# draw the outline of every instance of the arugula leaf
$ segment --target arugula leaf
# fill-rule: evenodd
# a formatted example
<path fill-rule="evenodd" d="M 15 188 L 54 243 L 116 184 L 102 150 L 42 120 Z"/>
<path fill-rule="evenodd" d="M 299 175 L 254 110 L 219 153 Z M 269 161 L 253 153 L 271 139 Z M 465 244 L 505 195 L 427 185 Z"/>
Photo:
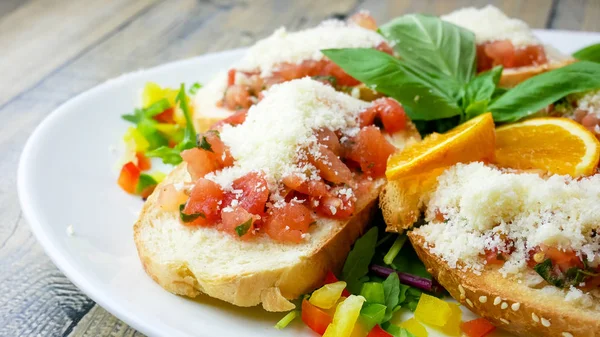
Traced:
<path fill-rule="evenodd" d="M 150 151 L 146 153 L 146 157 L 152 157 L 161 158 L 163 163 L 172 165 L 176 165 L 182 162 L 182 159 L 180 155 L 180 152 L 173 148 L 171 148 L 166 146 L 162 146 L 158 148 Z"/>
<path fill-rule="evenodd" d="M 252 217 L 245 222 L 235 227 L 235 230 L 238 236 L 241 237 L 246 234 L 252 225 Z"/>
<path fill-rule="evenodd" d="M 187 223 L 192 222 L 200 217 L 202 218 L 206 218 L 205 214 L 201 212 L 197 213 L 189 214 L 184 213 L 183 211 L 185 207 L 185 203 L 181 204 L 179 208 L 180 218 L 182 222 Z"/>
<path fill-rule="evenodd" d="M 430 73 L 440 73 L 462 85 L 469 82 L 476 72 L 476 58 L 475 37 L 473 32 L 442 20 L 438 17 L 420 14 L 412 14 L 399 17 L 383 25 L 379 29 L 380 33 L 389 41 L 394 42 L 394 49 L 401 59 Z"/>
<path fill-rule="evenodd" d="M 462 101 L 462 105 L 465 112 L 465 121 L 472 118 L 487 111 L 488 105 L 492 99 L 503 70 L 503 66 L 498 66 L 490 70 L 480 74 L 468 83 L 465 88 L 465 93 Z"/>
<path fill-rule="evenodd" d="M 521 83 L 498 98 L 490 104 L 489 111 L 491 111 L 496 122 L 514 122 L 536 113 L 540 110 L 560 99 L 570 94 L 600 88 L 600 63 L 596 63 L 587 61 L 580 61 L 575 63 L 535 76 Z"/>
<path fill-rule="evenodd" d="M 426 278 L 431 280 L 432 278 L 431 274 L 427 272 L 426 268 L 419 258 L 411 245 L 404 245 L 401 251 L 396 257 L 391 264 L 391 267 L 397 271 L 406 273 Z"/>
<path fill-rule="evenodd" d="M 196 83 L 193 83 L 189 90 L 189 92 L 191 95 L 195 95 L 200 88 L 202 88 L 202 85 L 198 82 L 194 82 Z"/>
<path fill-rule="evenodd" d="M 579 60 L 583 60 L 595 62 L 600 62 L 600 43 L 596 43 L 598 44 L 591 45 L 579 50 L 576 52 L 572 54 L 572 56 Z"/>
<path fill-rule="evenodd" d="M 120 116 L 125 120 L 136 124 L 145 119 L 153 117 L 161 113 L 170 107 L 170 102 L 166 99 L 162 99 L 158 101 L 143 109 L 135 109 L 133 114 L 127 114 Z"/>
<path fill-rule="evenodd" d="M 462 88 L 456 85 L 455 81 L 434 73 L 428 73 L 421 70 L 412 68 L 405 63 L 385 53 L 369 48 L 359 48 L 357 49 L 327 49 L 322 51 L 329 59 L 344 69 L 348 74 L 379 92 L 394 98 L 407 107 L 406 112 L 412 120 L 433 120 L 460 115 L 462 110 L 457 103 Z"/>
<path fill-rule="evenodd" d="M 377 241 L 378 232 L 376 227 L 372 227 L 369 231 L 356 241 L 345 262 L 342 272 L 342 280 L 346 281 L 348 290 L 353 294 L 357 294 L 361 291 L 362 283 L 360 279 L 367 275 L 369 266 L 375 252 L 375 248 Z"/>
<path fill-rule="evenodd" d="M 361 323 L 366 331 L 370 331 L 374 326 L 383 322 L 385 315 L 386 310 L 386 306 L 381 304 L 373 303 L 365 303 L 361 309 L 360 314 L 361 319 Z"/>
<path fill-rule="evenodd" d="M 392 272 L 383 283 L 384 293 L 385 296 L 386 314 L 384 321 L 388 321 L 391 318 L 395 308 L 399 305 L 400 289 L 400 282 L 397 274 Z"/>
<path fill-rule="evenodd" d="M 385 330 L 393 336 L 396 337 L 415 337 L 414 334 L 413 334 L 404 328 L 395 325 L 389 324 L 391 325 L 387 326 Z"/>

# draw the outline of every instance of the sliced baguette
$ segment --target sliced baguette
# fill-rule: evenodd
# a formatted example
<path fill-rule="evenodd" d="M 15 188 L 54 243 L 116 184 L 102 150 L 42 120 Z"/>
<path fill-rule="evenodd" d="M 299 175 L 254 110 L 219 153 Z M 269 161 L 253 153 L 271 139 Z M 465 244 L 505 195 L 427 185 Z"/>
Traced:
<path fill-rule="evenodd" d="M 570 64 L 576 61 L 575 59 L 564 59 L 566 60 L 555 61 L 551 61 L 545 64 L 537 66 L 532 66 L 516 68 L 504 69 L 503 71 L 498 85 L 503 88 L 511 88 L 530 78 L 548 71 L 560 68 Z"/>
<path fill-rule="evenodd" d="M 134 238 L 144 269 L 162 287 L 175 294 L 195 297 L 201 293 L 244 307 L 261 304 L 268 311 L 288 311 L 295 307 L 289 300 L 297 298 L 319 286 L 328 270 L 340 271 L 352 243 L 363 233 L 376 206 L 377 197 L 383 183 L 382 179 L 376 180 L 373 188 L 368 195 L 361 196 L 357 202 L 355 215 L 347 221 L 335 221 L 321 218 L 311 229 L 308 238 L 301 244 L 287 244 L 275 242 L 264 234 L 250 241 L 244 241 L 212 228 L 186 227 L 179 222 L 177 212 L 163 212 L 158 204 L 158 193 L 165 184 L 190 181 L 185 164 L 181 164 L 156 188 L 156 192 L 149 197 L 134 228 Z"/>
<path fill-rule="evenodd" d="M 488 266 L 480 275 L 451 268 L 446 262 L 436 255 L 431 254 L 423 237 L 419 235 L 417 230 L 407 233 L 419 257 L 436 280 L 458 301 L 475 313 L 485 318 L 497 326 L 519 336 L 538 337 L 600 337 L 600 298 L 595 298 L 591 307 L 584 307 L 565 300 L 565 292 L 554 288 L 535 289 L 517 281 L 503 277 L 494 266 Z"/>

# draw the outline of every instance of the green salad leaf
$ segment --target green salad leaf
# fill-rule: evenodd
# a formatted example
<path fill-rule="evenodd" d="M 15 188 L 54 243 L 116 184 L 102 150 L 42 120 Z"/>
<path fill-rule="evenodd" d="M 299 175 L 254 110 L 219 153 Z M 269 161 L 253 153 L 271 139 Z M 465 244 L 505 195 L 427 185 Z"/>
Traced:
<path fill-rule="evenodd" d="M 567 95 L 571 94 L 600 88 L 600 64 L 587 61 L 581 61 L 535 76 L 521 83 L 512 89 L 502 95 L 489 105 L 489 109 L 492 113 L 496 122 L 514 122 L 526 117 L 530 116 Z"/>
<path fill-rule="evenodd" d="M 154 177 L 150 175 L 145 173 L 141 173 L 139 177 L 138 183 L 137 183 L 135 191 L 136 194 L 140 194 L 149 188 L 155 187 L 158 183 Z"/>
<path fill-rule="evenodd" d="M 137 129 L 144 138 L 148 141 L 150 150 L 152 150 L 168 144 L 168 139 L 157 130 L 158 122 L 152 118 L 170 107 L 170 103 L 166 99 L 162 99 L 143 109 L 135 109 L 133 114 L 126 114 L 121 116 L 123 119 L 136 125 Z"/>
<path fill-rule="evenodd" d="M 375 249 L 378 235 L 378 231 L 376 227 L 372 227 L 369 231 L 356 241 L 345 262 L 342 272 L 342 278 L 347 284 L 347 289 L 354 294 L 359 294 L 362 287 L 363 279 L 368 273 L 370 263 L 375 253 Z"/>
<path fill-rule="evenodd" d="M 413 334 L 404 328 L 395 325 L 389 324 L 386 328 L 385 330 L 393 336 L 396 337 L 415 337 L 414 334 Z"/>
<path fill-rule="evenodd" d="M 386 313 L 384 321 L 390 320 L 394 311 L 399 304 L 400 294 L 400 282 L 397 274 L 392 272 L 383 283 L 384 293 L 385 297 Z"/>
<path fill-rule="evenodd" d="M 426 72 L 442 74 L 450 81 L 456 81 L 458 86 L 469 82 L 476 72 L 476 58 L 475 37 L 473 32 L 440 19 L 434 16 L 419 14 L 409 14 L 397 18 L 383 25 L 379 29 L 381 34 L 394 45 L 394 49 L 400 58 L 408 64 L 422 69 Z"/>
<path fill-rule="evenodd" d="M 189 90 L 189 92 L 191 95 L 195 95 L 200 88 L 202 88 L 202 85 L 198 82 L 196 82 L 192 84 Z"/>
<path fill-rule="evenodd" d="M 503 66 L 497 66 L 491 70 L 481 73 L 466 85 L 462 105 L 465 112 L 466 120 L 483 113 L 487 111 L 488 106 L 492 99 L 503 70 Z"/>
<path fill-rule="evenodd" d="M 573 53 L 572 56 L 579 60 L 584 60 L 594 62 L 600 62 L 600 43 L 598 43 L 586 47 L 577 51 L 577 52 Z"/>

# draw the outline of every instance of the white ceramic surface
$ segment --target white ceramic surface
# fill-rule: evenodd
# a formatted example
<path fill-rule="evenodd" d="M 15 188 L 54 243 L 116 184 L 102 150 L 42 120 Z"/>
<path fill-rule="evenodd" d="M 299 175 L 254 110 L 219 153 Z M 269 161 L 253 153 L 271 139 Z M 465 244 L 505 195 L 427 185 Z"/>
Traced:
<path fill-rule="evenodd" d="M 258 336 L 263 337 L 316 336 L 298 322 L 286 330 L 278 331 L 272 326 L 283 315 L 267 313 L 258 308 L 241 309 L 204 296 L 192 300 L 170 294 L 153 282 L 144 272 L 140 265 L 132 238 L 132 226 L 142 205 L 141 199 L 123 193 L 117 185 L 114 165 L 119 156 L 110 150 L 120 139 L 129 125 L 119 115 L 132 111 L 138 100 L 140 90 L 147 81 L 154 81 L 164 86 L 177 87 L 180 83 L 207 82 L 217 71 L 225 69 L 243 54 L 243 50 L 233 50 L 215 54 L 210 54 L 124 75 L 100 85 L 70 100 L 51 113 L 37 128 L 28 140 L 21 157 L 18 174 L 18 191 L 23 211 L 36 237 L 52 260 L 71 281 L 100 305 L 133 327 L 150 336 Z M 537 31 L 543 41 L 569 53 L 589 44 L 600 42 L 600 34 L 556 31 Z M 67 235 L 67 226 L 73 226 L 74 236 Z M 498 331 L 494 336 L 509 336 Z"/>

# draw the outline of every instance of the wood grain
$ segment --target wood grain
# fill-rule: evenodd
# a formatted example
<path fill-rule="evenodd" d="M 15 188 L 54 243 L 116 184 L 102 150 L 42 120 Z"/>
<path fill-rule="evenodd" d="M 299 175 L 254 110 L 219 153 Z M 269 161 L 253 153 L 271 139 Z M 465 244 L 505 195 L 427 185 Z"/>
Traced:
<path fill-rule="evenodd" d="M 464 6 L 482 6 L 489 2 L 484 0 L 389 0 L 296 1 L 286 0 L 213 0 L 120 0 L 98 1 L 56 0 L 0 0 L 0 45 L 4 47 L 0 57 L 0 138 L 0 220 L 0 336 L 142 336 L 136 331 L 114 317 L 78 291 L 51 263 L 33 237 L 23 218 L 17 201 L 15 175 L 19 154 L 27 137 L 38 123 L 57 106 L 81 92 L 119 74 L 205 53 L 249 45 L 284 24 L 293 30 L 312 26 L 329 17 L 345 17 L 361 8 L 370 10 L 380 23 L 409 11 L 442 14 Z M 509 15 L 523 19 L 535 28 L 585 29 L 600 31 L 600 0 L 495 0 L 491 2 Z"/>

